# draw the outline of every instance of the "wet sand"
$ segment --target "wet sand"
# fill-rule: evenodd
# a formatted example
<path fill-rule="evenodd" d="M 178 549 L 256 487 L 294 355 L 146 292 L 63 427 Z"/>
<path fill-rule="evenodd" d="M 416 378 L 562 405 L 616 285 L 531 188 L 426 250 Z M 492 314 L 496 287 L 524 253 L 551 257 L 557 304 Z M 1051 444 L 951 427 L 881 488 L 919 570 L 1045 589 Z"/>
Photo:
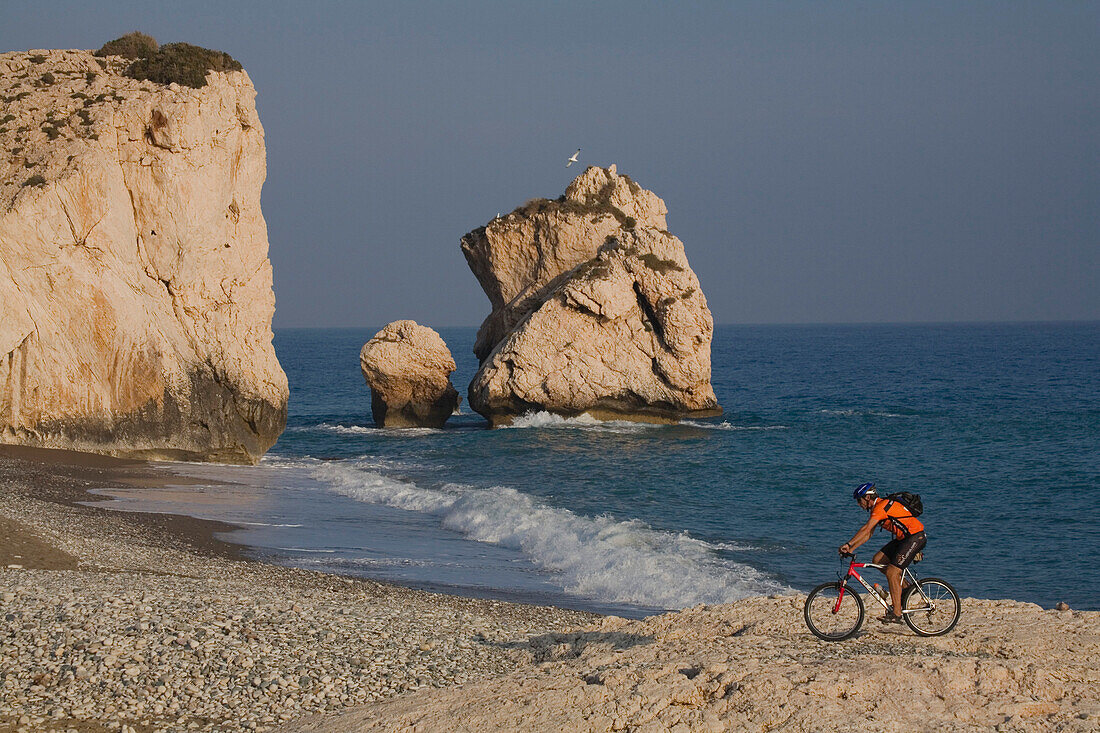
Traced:
<path fill-rule="evenodd" d="M 188 483 L 189 479 L 161 468 L 157 464 L 78 452 L 18 446 L 0 445 L 0 484 L 6 492 L 41 501 L 88 510 L 91 515 L 114 516 L 118 513 L 106 509 L 86 506 L 89 502 L 107 502 L 110 498 L 89 493 L 93 489 L 130 486 L 159 486 Z M 160 540 L 200 553 L 231 559 L 244 559 L 241 547 L 215 538 L 215 534 L 236 529 L 230 524 L 168 514 L 127 512 L 126 516 L 135 524 L 145 527 L 152 533 L 160 533 Z M 44 555 L 41 562 L 63 562 L 56 547 L 41 544 L 40 538 L 38 542 Z M 0 536 L 0 561 L 12 550 L 8 535 Z"/>

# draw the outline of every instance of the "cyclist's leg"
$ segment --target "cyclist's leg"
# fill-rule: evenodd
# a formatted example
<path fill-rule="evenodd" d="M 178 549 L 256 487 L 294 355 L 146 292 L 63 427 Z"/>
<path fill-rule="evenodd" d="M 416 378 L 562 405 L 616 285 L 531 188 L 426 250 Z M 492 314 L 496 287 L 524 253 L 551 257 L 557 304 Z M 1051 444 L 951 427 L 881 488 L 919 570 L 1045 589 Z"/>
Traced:
<path fill-rule="evenodd" d="M 887 564 L 884 569 L 889 584 L 892 607 L 892 613 L 896 616 L 900 617 L 902 613 L 901 595 L 902 591 L 901 578 L 903 569 L 893 564 Z"/>
<path fill-rule="evenodd" d="M 878 568 L 884 575 L 887 574 L 887 569 L 892 561 L 894 556 L 886 554 L 886 547 L 874 554 L 872 562 L 883 567 Z"/>
<path fill-rule="evenodd" d="M 893 539 L 881 548 L 874 556 L 872 560 L 874 564 L 881 565 L 880 571 L 885 574 L 889 564 L 893 563 L 898 550 L 899 540 Z"/>
<path fill-rule="evenodd" d="M 873 563 L 883 565 L 880 569 L 886 577 L 890 593 L 891 613 L 896 616 L 901 616 L 901 578 L 902 570 L 894 564 L 898 555 L 902 541 L 895 538 L 886 543 L 874 556 Z"/>
<path fill-rule="evenodd" d="M 895 615 L 901 615 L 901 593 L 903 589 L 902 580 L 904 569 L 910 565 L 916 553 L 924 548 L 926 544 L 926 537 L 924 531 L 908 536 L 901 540 L 894 540 L 891 544 L 897 542 L 896 550 L 888 565 L 884 569 L 890 585 L 891 595 Z"/>

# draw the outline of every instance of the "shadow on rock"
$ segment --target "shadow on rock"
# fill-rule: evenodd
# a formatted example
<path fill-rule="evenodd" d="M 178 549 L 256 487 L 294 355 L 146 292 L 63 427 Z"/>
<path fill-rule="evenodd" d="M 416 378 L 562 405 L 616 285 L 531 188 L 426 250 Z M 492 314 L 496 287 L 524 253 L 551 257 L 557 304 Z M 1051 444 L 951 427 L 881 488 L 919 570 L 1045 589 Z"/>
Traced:
<path fill-rule="evenodd" d="M 610 650 L 624 650 L 640 645 L 654 643 L 654 637 L 622 632 L 609 632 L 592 631 L 588 632 L 556 633 L 546 634 L 522 641 L 494 643 L 501 648 L 524 650 L 531 653 L 533 662 L 538 663 L 567 660 L 579 657 L 588 646 L 592 645 Z"/>

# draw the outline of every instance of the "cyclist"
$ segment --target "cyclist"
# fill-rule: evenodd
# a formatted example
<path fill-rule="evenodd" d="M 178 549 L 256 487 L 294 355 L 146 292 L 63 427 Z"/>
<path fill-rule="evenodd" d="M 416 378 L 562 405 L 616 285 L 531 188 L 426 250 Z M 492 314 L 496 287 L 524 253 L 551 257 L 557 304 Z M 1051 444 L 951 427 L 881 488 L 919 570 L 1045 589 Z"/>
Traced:
<path fill-rule="evenodd" d="M 893 534 L 894 538 L 881 548 L 873 558 L 873 563 L 885 565 L 882 569 L 888 580 L 892 608 L 880 620 L 886 623 L 903 623 L 901 599 L 902 586 L 901 581 L 903 571 L 913 560 L 915 555 L 925 547 L 926 539 L 923 525 L 901 502 L 878 497 L 874 483 L 862 483 L 852 494 L 862 509 L 870 512 L 870 519 L 850 540 L 838 548 L 841 554 L 850 553 L 869 540 L 877 524 Z"/>

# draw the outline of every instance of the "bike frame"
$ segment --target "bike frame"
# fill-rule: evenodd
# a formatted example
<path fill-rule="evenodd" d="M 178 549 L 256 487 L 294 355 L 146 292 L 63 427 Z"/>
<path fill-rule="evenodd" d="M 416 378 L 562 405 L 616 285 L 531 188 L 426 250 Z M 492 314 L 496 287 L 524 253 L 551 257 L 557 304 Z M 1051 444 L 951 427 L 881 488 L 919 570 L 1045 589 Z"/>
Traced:
<path fill-rule="evenodd" d="M 843 579 L 838 594 L 837 600 L 834 606 L 833 613 L 838 613 L 844 596 L 849 578 L 855 578 L 867 590 L 870 597 L 877 601 L 885 610 L 892 611 L 891 605 L 876 592 L 873 585 L 869 583 L 857 572 L 857 568 L 869 568 L 882 569 L 886 565 L 873 563 L 859 563 L 852 557 L 847 574 Z M 932 610 L 933 606 L 932 602 L 924 593 L 917 579 L 907 566 L 903 571 L 902 581 L 908 580 L 910 584 L 921 596 L 926 604 L 924 608 L 903 609 L 903 614 Z"/>

